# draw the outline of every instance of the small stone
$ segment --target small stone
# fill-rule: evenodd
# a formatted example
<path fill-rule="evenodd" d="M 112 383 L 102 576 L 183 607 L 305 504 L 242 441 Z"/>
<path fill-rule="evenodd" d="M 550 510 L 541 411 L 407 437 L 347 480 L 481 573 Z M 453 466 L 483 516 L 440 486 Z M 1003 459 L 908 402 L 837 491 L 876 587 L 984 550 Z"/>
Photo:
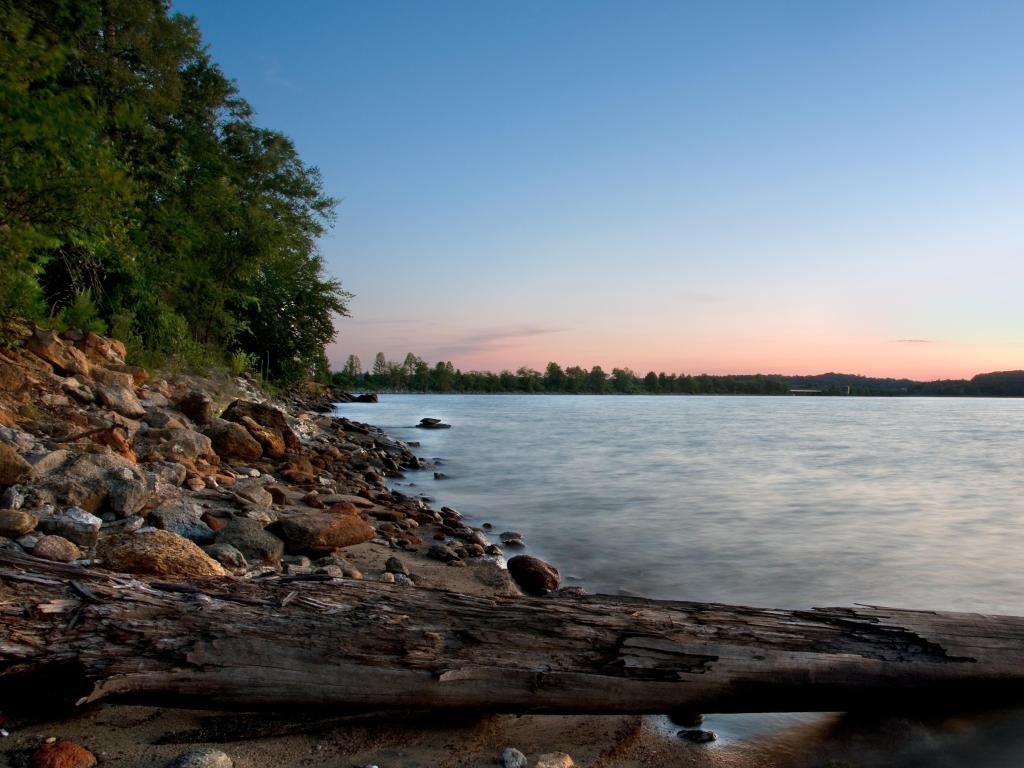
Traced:
<path fill-rule="evenodd" d="M 73 742 L 64 740 L 53 740 L 46 743 L 32 754 L 29 764 L 32 768 L 90 768 L 98 764 L 96 758 L 89 750 Z"/>
<path fill-rule="evenodd" d="M 502 549 L 496 545 L 491 544 L 484 548 L 485 554 L 495 557 L 501 557 L 504 553 Z"/>
<path fill-rule="evenodd" d="M 230 544 L 221 543 L 219 544 L 214 544 L 203 547 L 203 551 L 219 563 L 226 569 L 231 572 L 236 574 L 243 573 L 247 570 L 248 564 L 244 556 L 240 551 Z"/>
<path fill-rule="evenodd" d="M 575 768 L 575 764 L 569 755 L 561 752 L 554 752 L 540 755 L 536 764 L 535 768 Z"/>
<path fill-rule="evenodd" d="M 517 749 L 510 747 L 504 750 L 501 754 L 501 760 L 504 768 L 526 768 L 527 764 L 527 760 L 524 754 Z"/>
<path fill-rule="evenodd" d="M 394 577 L 394 583 L 401 586 L 415 586 L 415 583 L 411 577 L 400 573 L 392 574 Z"/>
<path fill-rule="evenodd" d="M 395 583 L 395 574 L 390 572 L 385 572 L 380 575 L 380 581 L 384 583 Z"/>
<path fill-rule="evenodd" d="M 32 551 L 33 556 L 50 561 L 66 563 L 81 558 L 82 554 L 77 546 L 63 537 L 54 535 L 46 535 L 39 539 Z"/>
<path fill-rule="evenodd" d="M 716 741 L 719 737 L 714 731 L 695 729 L 689 729 L 687 730 L 682 730 L 677 733 L 678 737 L 686 741 L 697 744 L 704 744 Z"/>
<path fill-rule="evenodd" d="M 407 567 L 402 561 L 395 557 L 389 557 L 385 563 L 385 570 L 388 572 L 408 576 L 410 572 Z"/>
<path fill-rule="evenodd" d="M 225 752 L 210 748 L 201 748 L 199 749 L 192 749 L 180 754 L 166 768 L 234 768 L 234 762 Z"/>
<path fill-rule="evenodd" d="M 25 501 L 25 496 L 17 486 L 11 486 L 4 489 L 0 496 L 0 509 L 9 509 L 16 510 L 21 508 Z"/>

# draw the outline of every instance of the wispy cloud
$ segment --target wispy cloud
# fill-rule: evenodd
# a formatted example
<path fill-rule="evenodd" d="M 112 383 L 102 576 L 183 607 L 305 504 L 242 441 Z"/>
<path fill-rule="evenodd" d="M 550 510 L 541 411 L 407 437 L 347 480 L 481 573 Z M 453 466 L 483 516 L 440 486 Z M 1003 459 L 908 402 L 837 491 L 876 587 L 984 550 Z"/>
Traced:
<path fill-rule="evenodd" d="M 511 346 L 516 346 L 519 341 L 539 336 L 563 332 L 569 329 L 563 328 L 551 328 L 531 326 L 514 326 L 510 327 L 496 328 L 463 336 L 438 345 L 436 349 L 436 354 L 443 358 L 474 355 L 499 348 L 507 348 Z"/>

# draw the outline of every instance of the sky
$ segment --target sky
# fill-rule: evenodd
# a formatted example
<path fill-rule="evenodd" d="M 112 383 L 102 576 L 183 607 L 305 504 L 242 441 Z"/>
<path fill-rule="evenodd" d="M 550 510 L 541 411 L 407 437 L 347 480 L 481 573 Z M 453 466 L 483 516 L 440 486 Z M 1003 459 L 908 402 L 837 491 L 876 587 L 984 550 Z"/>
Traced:
<path fill-rule="evenodd" d="M 1024 367 L 1024 5 L 1017 0 L 805 2 L 497 1 L 175 0 L 173 9 L 196 17 L 212 56 L 257 111 L 257 123 L 289 134 L 305 161 L 322 169 L 326 191 L 340 200 L 336 226 L 320 244 L 329 272 L 355 295 L 328 355 L 337 368 L 352 353 L 368 368 L 378 351 L 399 362 L 409 352 L 466 370 L 543 369 L 547 362 L 685 373 L 848 373 L 933 379 Z"/>

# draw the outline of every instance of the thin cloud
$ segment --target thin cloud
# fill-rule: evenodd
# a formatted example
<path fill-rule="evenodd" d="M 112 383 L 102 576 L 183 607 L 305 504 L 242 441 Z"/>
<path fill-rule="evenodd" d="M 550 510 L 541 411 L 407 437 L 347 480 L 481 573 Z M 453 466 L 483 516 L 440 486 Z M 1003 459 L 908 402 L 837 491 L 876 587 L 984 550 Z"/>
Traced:
<path fill-rule="evenodd" d="M 529 326 L 499 328 L 468 335 L 451 341 L 436 348 L 436 354 L 443 358 L 473 355 L 492 350 L 499 347 L 504 348 L 515 346 L 515 342 L 543 335 L 563 332 L 569 329 L 561 328 L 549 328 Z"/>

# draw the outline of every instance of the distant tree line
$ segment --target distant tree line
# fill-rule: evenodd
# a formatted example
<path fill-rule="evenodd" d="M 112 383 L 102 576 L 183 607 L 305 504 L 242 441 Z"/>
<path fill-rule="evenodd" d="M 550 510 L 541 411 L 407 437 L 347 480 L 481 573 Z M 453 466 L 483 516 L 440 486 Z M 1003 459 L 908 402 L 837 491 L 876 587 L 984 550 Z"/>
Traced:
<path fill-rule="evenodd" d="M 302 162 L 290 138 L 254 123 L 253 110 L 208 55 L 194 18 L 171 12 L 169 0 L 0 0 L 0 322 L 20 317 L 57 327 L 73 324 L 111 332 L 126 342 L 133 357 L 176 355 L 194 363 L 229 361 L 239 368 L 256 368 L 277 381 L 329 373 L 323 346 L 334 338 L 333 316 L 346 314 L 348 295 L 337 281 L 326 277 L 316 241 L 333 222 L 336 201 L 325 194 L 318 170 Z"/>
<path fill-rule="evenodd" d="M 383 353 L 377 353 L 369 370 L 364 370 L 360 358 L 354 354 L 348 356 L 341 370 L 333 373 L 331 382 L 338 388 L 382 391 L 436 393 L 549 393 L 572 394 L 684 394 L 787 395 L 796 390 L 823 395 L 894 396 L 1024 396 L 1024 371 L 979 374 L 970 380 L 946 380 L 919 382 L 907 379 L 874 378 L 845 374 L 830 373 L 812 376 L 754 375 L 691 375 L 649 371 L 642 377 L 628 368 L 613 368 L 609 374 L 599 366 L 588 368 L 548 363 L 543 373 L 526 367 L 498 372 L 460 371 L 449 361 L 440 361 L 432 365 L 413 353 L 408 353 L 401 363 L 387 360 Z"/>

